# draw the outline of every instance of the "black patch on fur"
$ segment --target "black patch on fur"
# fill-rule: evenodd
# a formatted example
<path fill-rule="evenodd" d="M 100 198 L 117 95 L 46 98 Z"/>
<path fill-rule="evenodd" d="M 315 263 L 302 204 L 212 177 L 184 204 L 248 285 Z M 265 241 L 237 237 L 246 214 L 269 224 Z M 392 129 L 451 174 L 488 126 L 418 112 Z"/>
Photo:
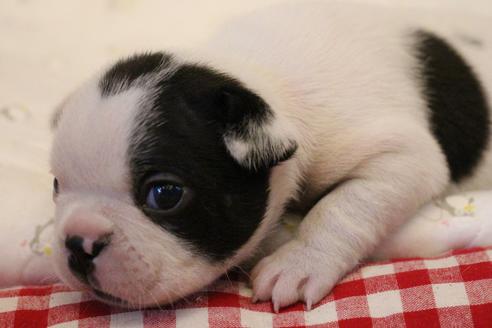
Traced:
<path fill-rule="evenodd" d="M 135 202 L 141 206 L 146 200 L 140 189 L 146 178 L 154 173 L 165 172 L 178 176 L 194 194 L 186 207 L 171 215 L 142 210 L 152 221 L 191 244 L 194 250 L 214 261 L 224 260 L 246 243 L 256 230 L 265 214 L 268 195 L 269 168 L 256 171 L 248 170 L 242 167 L 231 157 L 226 148 L 223 139 L 224 132 L 229 129 L 235 129 L 239 134 L 241 125 L 247 120 L 262 122 L 268 119 L 271 115 L 267 106 L 261 98 L 241 85 L 238 81 L 226 75 L 202 66 L 183 65 L 171 77 L 161 82 L 160 92 L 150 113 L 144 111 L 138 116 L 128 155 L 130 164 Z M 153 120 L 146 119 L 150 115 Z"/>
<path fill-rule="evenodd" d="M 169 65 L 172 56 L 159 52 L 156 53 L 148 53 L 136 55 L 130 57 L 119 61 L 106 72 L 99 83 L 99 87 L 103 96 L 109 96 L 117 94 L 130 88 L 133 82 L 141 76 L 154 72 Z"/>
<path fill-rule="evenodd" d="M 272 114 L 267 105 L 259 96 L 242 86 L 240 82 L 224 74 L 203 66 L 195 65 L 184 65 L 168 80 L 163 82 L 165 88 L 170 88 L 171 84 L 175 90 L 180 92 L 183 99 L 190 106 L 196 109 L 195 113 L 202 119 L 208 121 L 212 120 L 217 123 L 217 132 L 222 134 L 226 133 L 233 133 L 239 137 L 243 136 L 243 132 L 246 124 L 252 123 L 260 125 L 272 118 Z"/>
<path fill-rule="evenodd" d="M 446 156 L 451 175 L 451 179 L 456 182 L 471 174 L 478 164 L 488 144 L 489 134 L 489 110 L 487 106 L 486 96 L 478 79 L 472 69 L 452 46 L 436 35 L 423 31 L 416 33 L 418 42 L 416 46 L 420 77 L 423 82 L 422 90 L 429 110 L 431 129 Z"/>

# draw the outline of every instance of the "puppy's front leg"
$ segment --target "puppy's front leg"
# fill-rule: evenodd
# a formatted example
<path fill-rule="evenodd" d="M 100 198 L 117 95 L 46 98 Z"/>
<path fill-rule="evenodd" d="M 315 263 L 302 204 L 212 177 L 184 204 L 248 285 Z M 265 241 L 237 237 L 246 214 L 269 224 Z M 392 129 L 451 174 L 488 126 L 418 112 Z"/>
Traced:
<path fill-rule="evenodd" d="M 362 162 L 342 184 L 319 201 L 310 211 L 301 224 L 296 238 L 284 245 L 271 255 L 261 260 L 252 272 L 254 299 L 261 300 L 272 299 L 275 311 L 299 300 L 305 301 L 308 309 L 323 298 L 342 277 L 373 251 L 378 244 L 390 231 L 412 215 L 423 203 L 442 191 L 447 182 L 447 169 L 442 154 L 433 147 L 423 147 L 419 144 L 397 152 L 383 152 Z"/>

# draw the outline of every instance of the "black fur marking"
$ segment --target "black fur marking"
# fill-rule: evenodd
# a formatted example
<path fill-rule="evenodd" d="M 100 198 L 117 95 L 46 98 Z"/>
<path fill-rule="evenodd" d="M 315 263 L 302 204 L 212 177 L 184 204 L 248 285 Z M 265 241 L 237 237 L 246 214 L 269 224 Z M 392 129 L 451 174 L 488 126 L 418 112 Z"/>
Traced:
<path fill-rule="evenodd" d="M 171 60 L 171 56 L 158 52 L 160 53 L 148 53 L 135 55 L 123 60 L 121 60 L 111 67 L 103 76 L 99 83 L 99 87 L 103 96 L 109 96 L 117 94 L 130 88 L 133 82 L 141 76 L 154 72 L 169 65 Z"/>
<path fill-rule="evenodd" d="M 272 118 L 272 114 L 268 108 L 268 106 L 260 97 L 244 87 L 236 80 L 224 74 L 202 66 L 194 65 L 184 65 L 176 72 L 170 80 L 163 82 L 168 89 L 171 84 L 177 90 L 181 92 L 183 98 L 189 106 L 196 108 L 195 112 L 201 120 L 212 120 L 219 124 L 217 132 L 223 134 L 227 132 L 242 136 L 246 124 L 252 123 L 260 125 L 268 120 Z"/>
<path fill-rule="evenodd" d="M 138 118 L 129 151 L 129 156 L 135 202 L 141 206 L 145 200 L 139 195 L 142 184 L 149 175 L 158 172 L 166 172 L 178 176 L 194 194 L 186 207 L 171 215 L 142 210 L 152 221 L 191 244 L 195 251 L 200 253 L 213 261 L 221 261 L 235 253 L 254 233 L 264 216 L 268 197 L 269 169 L 253 171 L 241 167 L 229 154 L 223 140 L 223 133 L 228 129 L 239 129 L 246 119 L 261 122 L 269 118 L 268 109 L 262 99 L 242 86 L 239 82 L 225 75 L 204 67 L 191 65 L 183 65 L 173 75 L 161 83 L 160 92 L 150 112 L 142 112 Z M 146 119 L 151 114 L 152 120 Z"/>
<path fill-rule="evenodd" d="M 454 48 L 438 36 L 420 30 L 417 34 L 417 56 L 420 65 L 419 71 L 423 84 L 422 90 L 429 109 L 431 129 L 446 156 L 451 175 L 451 179 L 456 182 L 471 174 L 478 164 L 488 144 L 489 134 L 489 110 L 487 106 L 486 96 L 478 79 L 471 68 Z"/>

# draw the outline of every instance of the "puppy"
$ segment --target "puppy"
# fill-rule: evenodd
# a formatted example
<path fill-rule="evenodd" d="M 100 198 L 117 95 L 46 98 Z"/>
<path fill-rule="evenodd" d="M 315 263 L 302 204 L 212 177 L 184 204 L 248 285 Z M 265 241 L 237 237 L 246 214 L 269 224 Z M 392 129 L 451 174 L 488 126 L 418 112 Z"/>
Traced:
<path fill-rule="evenodd" d="M 261 259 L 251 273 L 255 301 L 273 300 L 275 310 L 301 300 L 311 309 L 348 272 L 368 256 L 427 201 L 455 187 L 466 189 L 491 186 L 489 142 L 489 96 L 492 89 L 491 38 L 492 25 L 473 20 L 466 24 L 442 18 L 433 30 L 419 17 L 375 7 L 340 5 L 315 2 L 274 6 L 231 21 L 206 44 L 192 51 L 146 53 L 123 59 L 95 76 L 67 99 L 57 117 L 51 159 L 56 207 L 54 260 L 58 277 L 72 287 L 91 290 L 98 299 L 130 308 L 170 303 L 206 286 L 228 270 L 259 254 L 266 254 L 261 243 L 270 243 L 281 217 L 295 213 L 304 217 L 294 238 Z"/>

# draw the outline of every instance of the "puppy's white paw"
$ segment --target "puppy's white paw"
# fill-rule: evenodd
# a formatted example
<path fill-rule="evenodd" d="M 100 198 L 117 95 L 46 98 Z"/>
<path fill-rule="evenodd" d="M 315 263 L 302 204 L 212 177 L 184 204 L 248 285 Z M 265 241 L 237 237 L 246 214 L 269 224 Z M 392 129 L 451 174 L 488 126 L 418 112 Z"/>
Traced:
<path fill-rule="evenodd" d="M 308 310 L 330 292 L 334 285 L 339 280 L 339 274 L 335 268 L 331 267 L 327 254 L 306 245 L 302 242 L 297 240 L 294 240 L 284 245 L 273 254 L 262 259 L 253 270 L 251 276 L 253 287 L 253 302 L 272 300 L 274 311 L 278 312 L 281 307 L 285 307 L 298 301 L 304 301 Z"/>

